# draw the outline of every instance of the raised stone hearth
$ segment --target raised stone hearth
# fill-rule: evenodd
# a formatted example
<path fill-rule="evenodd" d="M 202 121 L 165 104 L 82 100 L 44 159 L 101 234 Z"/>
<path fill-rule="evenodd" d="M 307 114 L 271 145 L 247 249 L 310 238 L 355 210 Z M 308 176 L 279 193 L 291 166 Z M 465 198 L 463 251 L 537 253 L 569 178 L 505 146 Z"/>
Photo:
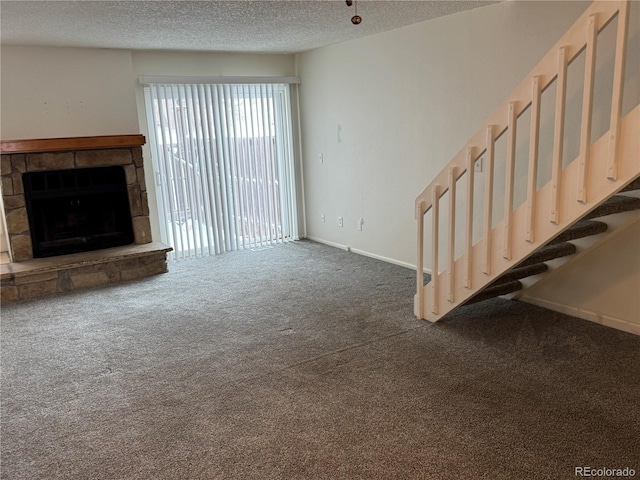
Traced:
<path fill-rule="evenodd" d="M 143 135 L 124 135 L 119 136 L 85 137 L 7 141 L 2 141 L 1 169 L 2 191 L 6 222 L 7 237 L 10 249 L 10 263 L 1 265 L 2 302 L 31 298 L 92 286 L 145 277 L 167 271 L 166 253 L 172 249 L 164 245 L 152 242 L 142 154 Z M 46 258 L 34 258 L 33 251 L 32 235 L 24 192 L 23 173 L 114 166 L 121 166 L 125 175 L 134 239 L 134 243 L 130 245 Z"/>
<path fill-rule="evenodd" d="M 2 302 L 23 300 L 90 287 L 139 279 L 167 272 L 166 254 L 171 248 L 159 243 L 150 243 L 142 245 L 132 245 L 80 253 L 28 260 L 24 262 L 14 262 L 0 265 L 1 298 Z"/>

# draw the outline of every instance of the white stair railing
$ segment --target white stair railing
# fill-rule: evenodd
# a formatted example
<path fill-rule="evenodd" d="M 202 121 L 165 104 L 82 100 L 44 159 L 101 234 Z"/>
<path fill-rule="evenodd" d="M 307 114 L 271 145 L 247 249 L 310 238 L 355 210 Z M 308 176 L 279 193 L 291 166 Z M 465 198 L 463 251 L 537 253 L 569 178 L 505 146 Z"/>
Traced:
<path fill-rule="evenodd" d="M 629 1 L 594 2 L 460 151 L 418 196 L 415 205 L 418 223 L 417 254 L 417 291 L 414 301 L 414 312 L 417 317 L 435 321 L 474 295 L 578 220 L 640 174 L 639 142 L 640 132 L 640 105 L 622 118 L 622 105 L 628 24 Z M 591 137 L 598 33 L 618 16 L 616 33 L 609 131 L 593 143 Z M 580 134 L 578 157 L 563 169 L 563 150 L 567 97 L 567 70 L 570 63 L 585 51 L 581 118 L 578 126 Z M 539 190 L 536 185 L 540 139 L 541 95 L 555 80 L 556 86 L 554 113 L 551 180 Z M 516 128 L 518 119 L 528 108 L 530 115 L 526 200 L 517 208 L 513 209 L 516 149 Z M 494 161 L 496 141 L 505 134 L 506 152 L 503 219 L 493 227 Z M 474 243 L 474 193 L 476 187 L 474 165 L 483 157 L 484 193 L 481 239 Z M 440 270 L 438 261 L 441 256 L 439 245 L 442 196 L 448 193 L 448 241 L 446 247 L 446 268 Z M 431 211 L 431 282 L 424 284 L 425 250 L 425 214 Z M 465 223 L 463 254 L 455 258 L 456 216 L 460 201 L 464 205 Z M 466 197 L 463 203 L 457 195 L 456 184 L 466 173 Z"/>

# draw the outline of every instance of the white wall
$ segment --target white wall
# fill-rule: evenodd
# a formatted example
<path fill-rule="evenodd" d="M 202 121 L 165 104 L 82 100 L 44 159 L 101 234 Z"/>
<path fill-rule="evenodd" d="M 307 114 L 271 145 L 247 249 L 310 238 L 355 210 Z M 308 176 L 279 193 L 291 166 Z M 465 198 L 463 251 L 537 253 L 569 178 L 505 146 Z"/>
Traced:
<path fill-rule="evenodd" d="M 302 80 L 300 88 L 307 230 L 309 237 L 345 246 L 408 265 L 415 265 L 415 239 L 414 198 L 432 179 L 585 9 L 588 2 L 524 2 L 503 2 L 393 31 L 304 53 L 297 57 L 298 73 Z M 363 231 L 356 231 L 356 220 L 362 216 L 364 221 Z M 344 216 L 344 227 L 338 227 L 337 216 Z M 318 153 L 324 154 L 324 163 L 318 163 Z M 320 222 L 323 213 L 327 222 Z"/>
<path fill-rule="evenodd" d="M 105 135 L 138 134 L 139 130 L 135 98 L 135 86 L 130 52 L 118 50 L 4 46 L 1 50 L 1 110 L 0 137 L 4 140 Z"/>

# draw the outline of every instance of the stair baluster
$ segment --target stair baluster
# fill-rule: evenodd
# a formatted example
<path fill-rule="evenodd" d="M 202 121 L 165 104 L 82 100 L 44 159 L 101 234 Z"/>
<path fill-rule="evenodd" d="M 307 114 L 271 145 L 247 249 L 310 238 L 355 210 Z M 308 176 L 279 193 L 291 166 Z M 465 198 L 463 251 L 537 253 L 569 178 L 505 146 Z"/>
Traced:
<path fill-rule="evenodd" d="M 558 68 L 556 89 L 555 110 L 554 136 L 552 166 L 552 197 L 551 222 L 555 224 L 560 223 L 560 214 L 559 210 L 560 202 L 560 184 L 563 155 L 564 132 L 566 101 L 568 58 L 567 60 L 567 47 L 559 47 L 558 54 Z"/>
<path fill-rule="evenodd" d="M 588 19 L 587 28 L 586 50 L 583 97 L 581 125 L 580 148 L 580 164 L 578 197 L 578 201 L 582 203 L 587 203 L 587 195 L 588 173 L 590 152 L 593 100 L 595 69 L 595 62 L 597 35 L 597 15 L 590 15 Z"/>
<path fill-rule="evenodd" d="M 484 214 L 484 221 L 483 256 L 483 260 L 482 269 L 485 274 L 490 275 L 491 251 L 491 238 L 492 220 L 493 198 L 493 185 L 495 149 L 495 140 L 493 134 L 493 125 L 487 126 L 486 149 L 486 162 L 485 171 L 486 179 L 485 183 Z"/>

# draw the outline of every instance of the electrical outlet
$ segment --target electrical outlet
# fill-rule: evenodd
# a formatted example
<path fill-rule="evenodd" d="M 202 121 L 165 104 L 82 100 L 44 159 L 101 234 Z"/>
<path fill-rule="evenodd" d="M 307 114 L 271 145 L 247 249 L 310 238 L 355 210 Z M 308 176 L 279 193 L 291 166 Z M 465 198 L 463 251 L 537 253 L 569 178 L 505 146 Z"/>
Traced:
<path fill-rule="evenodd" d="M 338 217 L 338 225 L 339 227 L 343 227 L 343 217 L 339 216 L 341 217 Z"/>

